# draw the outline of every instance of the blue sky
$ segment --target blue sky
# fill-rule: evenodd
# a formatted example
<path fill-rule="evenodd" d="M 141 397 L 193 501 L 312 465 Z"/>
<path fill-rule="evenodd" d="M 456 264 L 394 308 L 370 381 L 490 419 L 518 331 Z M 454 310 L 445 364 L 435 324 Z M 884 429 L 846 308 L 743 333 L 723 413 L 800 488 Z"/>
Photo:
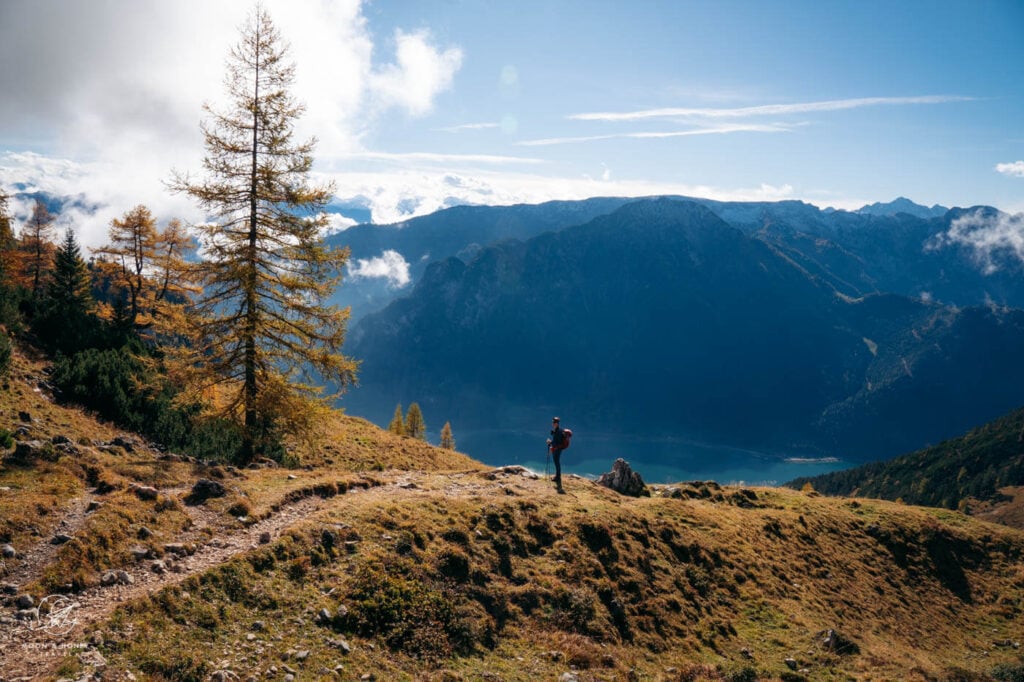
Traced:
<path fill-rule="evenodd" d="M 1011 212 L 1024 212 L 1024 2 L 680 2 L 519 2 L 472 0 L 341 2 L 267 0 L 267 7 L 292 46 L 298 69 L 296 92 L 308 105 L 299 133 L 319 137 L 317 172 L 336 183 L 339 202 L 365 203 L 378 221 L 389 222 L 456 203 L 507 203 L 599 195 L 694 194 L 723 199 L 802 199 L 821 206 L 854 207 L 903 195 L 925 204 L 994 205 Z M 95 216 L 78 216 L 86 242 L 100 238 L 110 218 L 142 201 L 162 215 L 200 219 L 183 198 L 169 196 L 162 184 L 173 168 L 199 170 L 201 103 L 220 101 L 224 57 L 251 6 L 249 2 L 4 0 L 0 10 L 0 167 L 0 183 L 24 182 L 52 191 L 84 195 L 102 206 Z"/>

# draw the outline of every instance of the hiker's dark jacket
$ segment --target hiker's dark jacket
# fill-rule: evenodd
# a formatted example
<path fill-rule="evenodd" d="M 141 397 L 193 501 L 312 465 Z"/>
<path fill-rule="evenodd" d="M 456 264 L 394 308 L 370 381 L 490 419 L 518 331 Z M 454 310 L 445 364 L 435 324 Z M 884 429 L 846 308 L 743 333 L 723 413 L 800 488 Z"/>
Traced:
<path fill-rule="evenodd" d="M 551 446 L 553 451 L 559 451 L 565 448 L 565 436 L 564 431 L 560 425 L 551 430 Z"/>

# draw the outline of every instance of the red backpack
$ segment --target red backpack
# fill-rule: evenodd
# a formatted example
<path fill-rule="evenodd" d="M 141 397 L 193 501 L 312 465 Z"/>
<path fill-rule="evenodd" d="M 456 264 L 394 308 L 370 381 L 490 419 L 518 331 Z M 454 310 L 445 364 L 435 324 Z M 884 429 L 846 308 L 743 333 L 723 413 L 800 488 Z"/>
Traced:
<path fill-rule="evenodd" d="M 571 443 L 571 439 L 573 434 L 571 429 L 563 429 L 564 438 L 561 450 L 568 449 Z"/>

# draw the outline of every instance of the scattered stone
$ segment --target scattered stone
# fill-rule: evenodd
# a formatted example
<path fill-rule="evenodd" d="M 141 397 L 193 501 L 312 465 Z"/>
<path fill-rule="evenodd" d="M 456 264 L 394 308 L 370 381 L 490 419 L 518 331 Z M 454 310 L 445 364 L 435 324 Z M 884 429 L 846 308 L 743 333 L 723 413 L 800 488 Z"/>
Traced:
<path fill-rule="evenodd" d="M 147 527 L 143 526 L 138 529 L 137 534 L 137 538 L 144 540 L 149 538 L 154 535 L 153 531 Z"/>
<path fill-rule="evenodd" d="M 520 465 L 509 465 L 497 468 L 489 472 L 485 476 L 490 480 L 494 480 L 501 476 L 519 476 L 534 480 L 539 480 L 539 475 Z"/>
<path fill-rule="evenodd" d="M 26 608 L 24 609 L 20 609 L 15 612 L 15 619 L 21 621 L 25 621 L 38 620 L 39 614 L 37 608 Z"/>
<path fill-rule="evenodd" d="M 361 681 L 366 682 L 373 682 L 376 680 L 376 676 L 372 673 L 364 673 L 360 678 Z"/>
<path fill-rule="evenodd" d="M 752 651 L 748 648 L 743 648 L 740 652 L 743 657 L 748 660 L 752 660 L 754 657 Z"/>
<path fill-rule="evenodd" d="M 0 553 L 2 553 L 3 558 L 16 558 L 18 554 L 14 547 L 10 544 L 4 544 L 0 549 Z"/>
<path fill-rule="evenodd" d="M 137 562 L 151 557 L 151 550 L 144 546 L 132 546 L 128 551 Z"/>
<path fill-rule="evenodd" d="M 62 533 L 54 536 L 51 540 L 51 544 L 56 545 L 61 545 L 66 543 L 72 540 L 72 536 L 67 534 Z"/>
<path fill-rule="evenodd" d="M 26 441 L 19 441 L 16 445 L 13 454 L 9 456 L 13 461 L 21 463 L 28 463 L 37 460 L 41 460 L 56 461 L 56 452 L 49 443 L 45 443 L 38 440 L 28 440 Z"/>
<path fill-rule="evenodd" d="M 322 623 L 329 623 L 332 619 L 332 615 L 329 609 L 323 607 L 318 613 L 317 620 Z"/>
<path fill-rule="evenodd" d="M 295 676 L 293 673 L 289 673 L 284 676 L 284 682 L 294 682 L 295 678 Z"/>
<path fill-rule="evenodd" d="M 160 492 L 155 487 L 147 486 L 133 485 L 132 489 L 138 498 L 142 500 L 149 501 L 156 500 Z"/>
<path fill-rule="evenodd" d="M 167 570 L 167 566 L 165 562 L 161 560 L 154 560 L 150 566 L 150 569 L 155 573 L 159 575 L 165 574 Z"/>
<path fill-rule="evenodd" d="M 400 484 L 398 488 L 407 489 L 417 489 L 418 487 L 416 483 L 412 481 L 408 481 Z"/>
<path fill-rule="evenodd" d="M 134 579 L 132 575 L 124 570 L 117 570 L 115 572 L 117 583 L 123 585 L 130 585 L 134 583 Z"/>
<path fill-rule="evenodd" d="M 0 587 L 0 592 L 12 596 L 17 594 L 18 590 L 18 585 L 11 583 L 3 583 Z"/>
<path fill-rule="evenodd" d="M 35 604 L 35 600 L 31 595 L 27 594 L 21 594 L 16 600 L 15 604 L 18 609 L 27 609 L 32 608 Z"/>
<path fill-rule="evenodd" d="M 136 444 L 134 440 L 124 436 L 116 436 L 109 444 L 113 446 L 120 447 L 125 451 L 130 453 L 134 451 Z"/>
<path fill-rule="evenodd" d="M 577 674 L 573 672 L 565 672 L 558 678 L 559 682 L 578 682 L 579 679 Z"/>
<path fill-rule="evenodd" d="M 31 414 L 26 411 L 19 411 L 18 415 L 19 421 L 26 423 L 32 423 L 33 419 Z"/>
<path fill-rule="evenodd" d="M 111 586 L 116 584 L 116 574 L 112 571 L 108 571 L 103 573 L 101 577 L 100 582 L 102 586 Z"/>
<path fill-rule="evenodd" d="M 270 531 L 265 531 L 260 534 L 259 539 L 259 544 L 267 544 L 271 542 L 272 538 Z"/>
<path fill-rule="evenodd" d="M 72 442 L 67 436 L 61 435 L 59 434 L 52 437 L 51 441 L 54 445 L 69 444 Z"/>
<path fill-rule="evenodd" d="M 301 663 L 305 661 L 310 655 L 310 650 L 303 650 L 295 653 L 295 660 Z"/>
<path fill-rule="evenodd" d="M 180 556 L 184 556 L 189 553 L 186 545 L 181 543 L 168 543 L 164 545 L 164 552 Z"/>
<path fill-rule="evenodd" d="M 283 664 L 281 667 L 282 670 L 287 673 L 293 675 L 297 674 L 297 671 L 289 666 Z"/>
<path fill-rule="evenodd" d="M 794 658 L 790 657 L 784 660 L 785 665 L 791 670 L 796 671 L 798 667 L 798 662 Z"/>
<path fill-rule="evenodd" d="M 338 649 L 345 655 L 351 654 L 351 647 L 347 640 L 339 638 L 340 639 L 333 640 L 329 642 L 330 645 Z"/>
<path fill-rule="evenodd" d="M 232 671 L 228 670 L 218 670 L 211 673 L 210 680 L 214 682 L 227 682 L 241 679 L 238 675 Z"/>
<path fill-rule="evenodd" d="M 296 475 L 292 474 L 288 474 L 287 476 L 287 480 L 297 480 L 298 477 Z"/>
<path fill-rule="evenodd" d="M 256 621 L 252 623 L 251 628 L 253 631 L 260 632 L 265 630 L 265 621 Z"/>
<path fill-rule="evenodd" d="M 632 470 L 628 463 L 623 458 L 619 458 L 613 463 L 612 471 L 601 475 L 597 481 L 598 484 L 609 488 L 624 495 L 636 497 L 646 496 L 650 494 L 639 473 Z"/>
<path fill-rule="evenodd" d="M 79 661 L 82 665 L 98 669 L 106 668 L 107 664 L 106 659 L 95 649 L 88 649 L 78 656 Z"/>
<path fill-rule="evenodd" d="M 224 485 L 216 481 L 204 478 L 198 480 L 193 486 L 191 491 L 187 499 L 192 504 L 197 504 L 211 498 L 226 496 L 227 491 Z"/>
<path fill-rule="evenodd" d="M 828 629 L 823 634 L 822 645 L 828 651 L 842 655 L 855 655 L 860 653 L 859 646 L 847 637 L 832 629 Z"/>
<path fill-rule="evenodd" d="M 95 500 L 93 500 L 88 503 L 86 510 L 86 513 L 91 513 L 97 510 L 102 507 L 102 503 Z"/>

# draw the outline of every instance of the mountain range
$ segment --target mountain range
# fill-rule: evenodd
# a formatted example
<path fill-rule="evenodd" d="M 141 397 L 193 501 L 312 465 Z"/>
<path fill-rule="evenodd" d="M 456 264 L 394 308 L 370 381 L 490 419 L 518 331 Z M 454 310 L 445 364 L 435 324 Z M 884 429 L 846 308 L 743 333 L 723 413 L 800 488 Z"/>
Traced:
<path fill-rule="evenodd" d="M 941 241 L 962 216 L 997 213 L 987 208 L 949 210 L 942 218 L 823 211 L 802 202 L 732 203 L 661 198 L 650 200 L 609 199 L 531 207 L 450 209 L 395 231 L 375 227 L 382 248 L 429 244 L 428 233 L 441 233 L 449 216 L 461 219 L 448 242 L 432 251 L 410 292 L 352 327 L 346 351 L 361 361 L 361 384 L 342 403 L 350 411 L 385 423 L 397 402 L 418 401 L 435 414 L 465 428 L 537 428 L 552 410 L 571 414 L 593 431 L 673 436 L 777 452 L 838 456 L 856 461 L 891 456 L 954 435 L 1024 403 L 1024 375 L 1013 358 L 1024 337 L 1024 287 L 1019 263 L 1004 257 L 996 269 L 982 269 L 969 245 Z M 476 248 L 466 249 L 465 240 L 479 235 Z"/>

